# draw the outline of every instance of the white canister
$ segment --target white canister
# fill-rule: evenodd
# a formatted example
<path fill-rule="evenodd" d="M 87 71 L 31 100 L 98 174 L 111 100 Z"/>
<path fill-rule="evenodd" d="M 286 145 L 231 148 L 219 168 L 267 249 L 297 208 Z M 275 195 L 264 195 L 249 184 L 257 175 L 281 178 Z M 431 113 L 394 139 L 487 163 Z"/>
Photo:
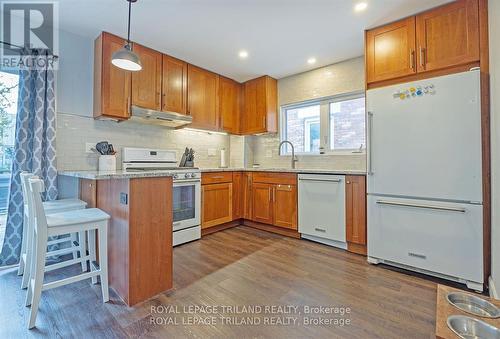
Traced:
<path fill-rule="evenodd" d="M 220 168 L 226 168 L 227 166 L 227 160 L 226 151 L 225 149 L 221 149 L 220 152 Z"/>
<path fill-rule="evenodd" d="M 114 155 L 101 155 L 99 156 L 98 167 L 99 171 L 115 171 L 116 169 L 116 156 Z"/>

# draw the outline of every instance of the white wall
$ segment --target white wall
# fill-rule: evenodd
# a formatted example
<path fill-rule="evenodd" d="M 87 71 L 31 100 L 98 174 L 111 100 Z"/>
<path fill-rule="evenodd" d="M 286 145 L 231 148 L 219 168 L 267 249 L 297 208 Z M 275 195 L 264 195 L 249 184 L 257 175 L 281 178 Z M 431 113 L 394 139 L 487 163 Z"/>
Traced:
<path fill-rule="evenodd" d="M 278 101 L 280 106 L 312 99 L 354 92 L 363 91 L 365 86 L 364 73 L 364 57 L 349 60 L 278 80 Z M 247 142 L 250 146 L 246 155 L 247 166 L 249 161 L 258 164 L 262 167 L 290 167 L 290 156 L 279 156 L 278 148 L 280 140 L 279 135 L 266 135 L 268 136 L 246 137 Z M 342 155 L 306 155 L 298 156 L 297 168 L 316 168 L 340 170 L 348 169 L 366 171 L 366 156 L 362 154 L 344 154 Z"/>
<path fill-rule="evenodd" d="M 489 0 L 489 34 L 491 86 L 491 137 L 492 193 L 492 235 L 491 239 L 492 261 L 492 276 L 490 280 L 490 293 L 496 298 L 500 297 L 494 293 L 500 293 L 500 38 L 500 0 Z"/>

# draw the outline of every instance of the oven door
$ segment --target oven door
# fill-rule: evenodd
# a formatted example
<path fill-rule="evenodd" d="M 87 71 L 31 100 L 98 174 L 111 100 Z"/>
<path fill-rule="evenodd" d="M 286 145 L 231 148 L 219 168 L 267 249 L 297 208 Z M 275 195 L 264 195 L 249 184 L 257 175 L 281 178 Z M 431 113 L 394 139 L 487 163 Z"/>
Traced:
<path fill-rule="evenodd" d="M 201 197 L 201 183 L 199 179 L 195 180 L 191 180 L 177 181 L 173 183 L 173 231 L 180 230 L 200 225 Z"/>

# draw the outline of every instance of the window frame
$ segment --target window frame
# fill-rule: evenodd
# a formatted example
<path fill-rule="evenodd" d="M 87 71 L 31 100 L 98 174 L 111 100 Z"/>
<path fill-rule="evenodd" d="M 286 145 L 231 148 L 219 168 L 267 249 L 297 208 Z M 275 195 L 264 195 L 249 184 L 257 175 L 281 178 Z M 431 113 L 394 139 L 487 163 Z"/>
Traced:
<path fill-rule="evenodd" d="M 286 125 L 286 111 L 290 109 L 295 109 L 309 106 L 318 105 L 320 106 L 320 152 L 295 152 L 296 155 L 307 156 L 330 155 L 351 155 L 366 154 L 366 101 L 365 104 L 365 143 L 360 152 L 359 148 L 349 149 L 343 149 L 339 150 L 331 149 L 331 137 L 330 133 L 331 129 L 330 108 L 330 104 L 338 102 L 362 98 L 366 98 L 366 94 L 364 90 L 360 90 L 327 97 L 313 99 L 295 103 L 285 104 L 280 107 L 279 127 L 279 138 L 280 142 L 287 140 Z M 286 147 L 286 151 L 280 152 L 279 156 L 290 156 L 292 151 L 288 151 L 288 147 Z"/>

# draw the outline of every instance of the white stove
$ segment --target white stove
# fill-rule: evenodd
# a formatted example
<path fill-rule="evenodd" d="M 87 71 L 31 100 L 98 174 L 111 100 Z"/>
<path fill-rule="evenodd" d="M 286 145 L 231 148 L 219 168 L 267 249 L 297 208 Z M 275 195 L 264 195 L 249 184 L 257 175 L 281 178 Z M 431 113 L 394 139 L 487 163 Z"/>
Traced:
<path fill-rule="evenodd" d="M 200 225 L 201 221 L 201 172 L 198 168 L 190 167 L 179 167 L 177 164 L 177 156 L 176 151 L 171 150 L 136 148 L 123 148 L 122 159 L 122 167 L 124 171 L 135 172 L 154 172 L 163 171 L 173 173 L 173 193 L 172 197 L 173 215 L 173 246 L 200 239 L 201 235 L 201 229 Z"/>

